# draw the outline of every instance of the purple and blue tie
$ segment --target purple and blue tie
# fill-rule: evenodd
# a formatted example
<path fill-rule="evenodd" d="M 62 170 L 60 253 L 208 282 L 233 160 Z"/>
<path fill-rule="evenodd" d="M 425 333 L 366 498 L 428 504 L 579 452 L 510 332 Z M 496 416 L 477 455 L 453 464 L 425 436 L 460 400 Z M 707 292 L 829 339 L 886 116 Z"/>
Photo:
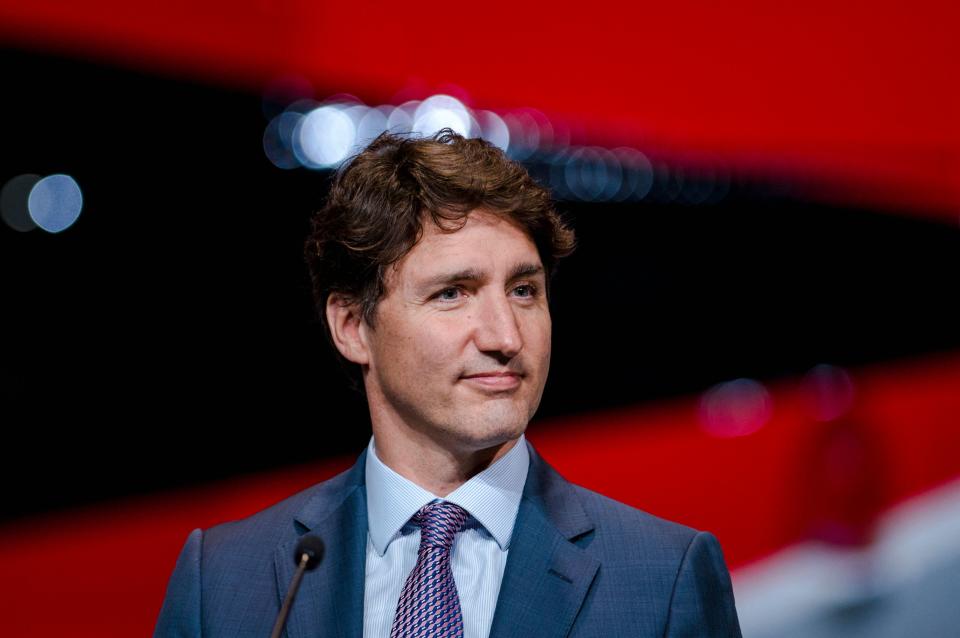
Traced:
<path fill-rule="evenodd" d="M 463 638 L 463 622 L 460 604 L 451 567 L 451 549 L 455 536 L 462 528 L 468 516 L 464 509 L 452 503 L 440 501 L 426 505 L 413 516 L 412 521 L 421 527 L 421 536 L 417 562 L 406 581 L 399 599 L 390 638 L 431 638 L 438 637 Z"/>

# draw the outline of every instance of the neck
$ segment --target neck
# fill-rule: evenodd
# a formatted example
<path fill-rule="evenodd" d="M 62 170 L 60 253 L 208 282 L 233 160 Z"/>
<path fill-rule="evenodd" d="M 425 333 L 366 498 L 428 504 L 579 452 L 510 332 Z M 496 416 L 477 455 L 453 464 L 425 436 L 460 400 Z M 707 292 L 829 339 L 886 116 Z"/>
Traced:
<path fill-rule="evenodd" d="M 494 463 L 512 449 L 519 439 L 508 440 L 493 446 L 475 450 L 457 449 L 452 445 L 439 443 L 422 436 L 402 436 L 394 432 L 374 427 L 376 452 L 378 459 L 395 472 L 436 496 L 445 497 L 474 476 Z"/>

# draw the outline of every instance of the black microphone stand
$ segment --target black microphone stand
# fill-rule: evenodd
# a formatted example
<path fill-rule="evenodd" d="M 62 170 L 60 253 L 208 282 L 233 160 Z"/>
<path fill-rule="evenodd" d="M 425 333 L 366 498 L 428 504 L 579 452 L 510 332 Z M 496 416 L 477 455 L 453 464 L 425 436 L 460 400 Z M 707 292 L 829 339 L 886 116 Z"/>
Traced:
<path fill-rule="evenodd" d="M 292 580 L 271 634 L 271 638 L 279 638 L 283 632 L 291 606 L 296 595 L 305 572 L 314 569 L 322 560 L 324 549 L 323 543 L 318 536 L 308 535 L 302 538 L 295 549 L 294 560 L 297 565 L 297 569 Z"/>

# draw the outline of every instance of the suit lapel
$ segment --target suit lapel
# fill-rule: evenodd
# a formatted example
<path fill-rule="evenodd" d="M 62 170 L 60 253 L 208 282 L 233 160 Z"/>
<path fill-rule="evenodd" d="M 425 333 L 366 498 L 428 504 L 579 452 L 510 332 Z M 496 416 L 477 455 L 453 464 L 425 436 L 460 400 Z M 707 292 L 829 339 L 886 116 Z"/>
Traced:
<path fill-rule="evenodd" d="M 363 484 L 365 451 L 351 470 L 328 483 L 308 502 L 296 517 L 298 537 L 278 545 L 274 556 L 278 588 L 282 600 L 295 572 L 293 555 L 300 536 L 306 533 L 319 535 L 325 545 L 325 556 L 316 570 L 306 573 L 288 619 L 286 634 L 289 638 L 313 638 L 317 636 L 328 636 L 340 638 L 361 638 L 363 630 L 363 602 L 367 525 L 365 489 Z"/>
<path fill-rule="evenodd" d="M 526 635 L 560 638 L 568 634 L 599 568 L 599 563 L 572 542 L 593 531 L 594 526 L 581 507 L 572 487 L 540 458 L 530 446 L 531 464 L 518 513 L 491 631 L 491 638 Z"/>
<path fill-rule="evenodd" d="M 544 462 L 530 445 L 531 462 L 518 513 L 508 559 L 489 637 L 500 638 L 525 634 L 554 638 L 562 638 L 568 634 L 599 568 L 599 563 L 574 543 L 592 533 L 594 525 L 583 510 L 572 486 Z M 278 590 L 282 599 L 295 571 L 293 555 L 299 537 L 308 532 L 320 536 L 326 547 L 325 557 L 317 569 L 306 574 L 288 620 L 286 635 L 290 638 L 312 638 L 316 636 L 333 636 L 337 638 L 362 638 L 367 516 L 364 476 L 365 451 L 351 470 L 323 485 L 296 516 L 297 536 L 279 545 L 274 556 Z"/>

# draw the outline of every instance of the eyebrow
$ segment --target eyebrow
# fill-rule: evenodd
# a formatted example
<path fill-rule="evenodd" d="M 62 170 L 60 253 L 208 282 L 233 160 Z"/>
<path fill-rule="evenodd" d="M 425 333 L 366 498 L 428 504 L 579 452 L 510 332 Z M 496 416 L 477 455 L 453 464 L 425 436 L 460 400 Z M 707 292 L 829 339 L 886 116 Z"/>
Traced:
<path fill-rule="evenodd" d="M 534 276 L 543 273 L 544 270 L 542 265 L 534 263 L 519 263 L 514 267 L 508 280 L 511 281 L 521 278 Z"/>
<path fill-rule="evenodd" d="M 486 277 L 486 272 L 473 268 L 469 268 L 449 273 L 443 273 L 426 280 L 422 285 L 423 288 L 431 288 L 436 286 L 461 282 L 475 282 L 484 280 Z M 542 265 L 536 263 L 526 262 L 522 262 L 515 265 L 512 269 L 507 281 L 513 281 L 520 278 L 534 276 L 543 273 L 544 270 Z"/>

